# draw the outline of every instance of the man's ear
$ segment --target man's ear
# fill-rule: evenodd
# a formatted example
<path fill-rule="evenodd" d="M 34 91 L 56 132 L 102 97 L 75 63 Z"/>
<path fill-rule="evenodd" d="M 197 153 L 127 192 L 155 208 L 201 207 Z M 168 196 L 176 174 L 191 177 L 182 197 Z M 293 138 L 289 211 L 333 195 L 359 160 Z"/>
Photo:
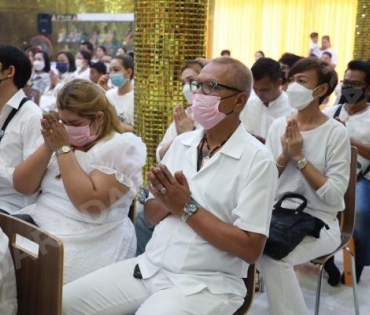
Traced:
<path fill-rule="evenodd" d="M 239 93 L 237 98 L 236 103 L 234 107 L 234 111 L 237 112 L 241 112 L 245 106 L 248 100 L 248 97 L 246 92 L 243 92 Z"/>

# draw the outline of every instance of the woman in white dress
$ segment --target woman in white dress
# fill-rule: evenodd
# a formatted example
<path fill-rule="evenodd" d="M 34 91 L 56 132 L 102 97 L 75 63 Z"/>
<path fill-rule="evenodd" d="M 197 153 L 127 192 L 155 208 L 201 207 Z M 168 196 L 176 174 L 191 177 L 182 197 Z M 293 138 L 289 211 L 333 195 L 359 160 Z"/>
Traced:
<path fill-rule="evenodd" d="M 14 186 L 20 193 L 29 194 L 39 191 L 41 192 L 35 204 L 24 209 L 20 213 L 29 214 L 40 227 L 60 238 L 64 244 L 64 284 L 102 267 L 135 255 L 136 247 L 136 238 L 133 225 L 128 216 L 129 208 L 142 182 L 142 168 L 145 164 L 146 148 L 140 138 L 130 133 L 124 133 L 113 108 L 108 102 L 104 92 L 97 84 L 81 79 L 76 79 L 65 84 L 58 96 L 57 101 L 59 120 L 51 115 L 44 115 L 41 123 L 44 142 L 37 151 L 17 167 L 14 173 Z"/>

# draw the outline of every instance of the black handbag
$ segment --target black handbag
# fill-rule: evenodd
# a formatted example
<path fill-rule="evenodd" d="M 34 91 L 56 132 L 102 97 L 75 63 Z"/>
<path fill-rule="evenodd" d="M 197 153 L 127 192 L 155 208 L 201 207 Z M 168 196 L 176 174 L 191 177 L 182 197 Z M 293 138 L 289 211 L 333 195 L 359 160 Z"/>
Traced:
<path fill-rule="evenodd" d="M 307 213 L 303 212 L 307 205 L 307 199 L 301 195 L 292 193 L 283 196 L 274 206 L 270 226 L 269 235 L 264 249 L 264 253 L 274 259 L 279 260 L 286 256 L 302 241 L 304 237 L 308 235 L 319 238 L 322 227 L 330 228 L 323 221 Z M 287 209 L 282 207 L 282 202 L 288 198 L 300 199 L 304 202 L 295 209 Z"/>

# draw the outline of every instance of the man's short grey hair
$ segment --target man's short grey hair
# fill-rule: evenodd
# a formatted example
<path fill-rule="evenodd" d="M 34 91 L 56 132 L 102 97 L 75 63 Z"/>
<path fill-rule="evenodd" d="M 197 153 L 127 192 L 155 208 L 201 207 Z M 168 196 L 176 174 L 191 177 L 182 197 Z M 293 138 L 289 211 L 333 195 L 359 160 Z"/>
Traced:
<path fill-rule="evenodd" d="M 247 93 L 248 98 L 251 93 L 253 81 L 253 77 L 250 69 L 240 61 L 232 58 L 217 57 L 219 58 L 212 59 L 209 63 L 215 63 L 227 65 L 229 69 L 226 76 L 227 84 L 240 90 Z"/>

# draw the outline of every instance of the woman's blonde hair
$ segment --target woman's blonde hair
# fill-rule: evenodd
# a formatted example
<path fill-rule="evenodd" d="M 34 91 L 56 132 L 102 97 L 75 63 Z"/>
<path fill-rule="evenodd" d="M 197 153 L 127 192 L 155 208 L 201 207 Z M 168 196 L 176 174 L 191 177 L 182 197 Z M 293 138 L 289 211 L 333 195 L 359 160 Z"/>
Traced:
<path fill-rule="evenodd" d="M 67 82 L 59 92 L 57 98 L 56 103 L 58 110 L 68 110 L 75 113 L 81 117 L 84 117 L 93 120 L 101 110 L 104 114 L 104 121 L 103 123 L 101 133 L 98 138 L 93 144 L 103 138 L 111 136 L 113 132 L 123 133 L 124 130 L 119 120 L 115 109 L 108 100 L 103 89 L 94 83 L 83 79 L 74 79 L 74 80 Z"/>

